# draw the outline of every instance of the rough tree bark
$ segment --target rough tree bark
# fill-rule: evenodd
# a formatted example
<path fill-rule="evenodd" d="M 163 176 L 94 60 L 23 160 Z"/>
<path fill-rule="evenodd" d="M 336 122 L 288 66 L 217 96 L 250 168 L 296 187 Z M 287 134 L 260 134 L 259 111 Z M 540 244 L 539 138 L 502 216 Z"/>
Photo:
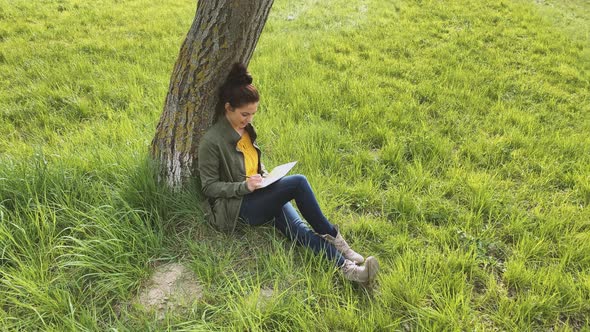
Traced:
<path fill-rule="evenodd" d="M 248 64 L 273 4 L 273 0 L 199 0 L 195 18 L 185 40 L 182 45 L 172 75 L 163 111 L 151 145 L 151 156 L 160 166 L 160 182 L 164 182 L 174 189 L 181 187 L 193 174 L 195 170 L 198 144 L 205 131 L 211 126 L 218 101 L 218 90 L 229 72 L 232 64 L 236 62 Z"/>

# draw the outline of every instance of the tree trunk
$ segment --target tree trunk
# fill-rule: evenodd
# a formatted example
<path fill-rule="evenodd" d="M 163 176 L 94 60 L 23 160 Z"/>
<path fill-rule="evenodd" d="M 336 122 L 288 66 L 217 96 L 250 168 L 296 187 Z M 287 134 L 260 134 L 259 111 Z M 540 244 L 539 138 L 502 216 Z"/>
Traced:
<path fill-rule="evenodd" d="M 205 131 L 211 126 L 218 101 L 218 90 L 228 74 L 233 63 L 238 62 L 248 65 L 274 0 L 199 0 L 195 18 L 181 49 L 173 71 L 165 104 L 151 147 L 151 156 L 160 166 L 160 182 L 164 182 L 176 189 L 183 185 L 195 172 L 198 144 Z"/>

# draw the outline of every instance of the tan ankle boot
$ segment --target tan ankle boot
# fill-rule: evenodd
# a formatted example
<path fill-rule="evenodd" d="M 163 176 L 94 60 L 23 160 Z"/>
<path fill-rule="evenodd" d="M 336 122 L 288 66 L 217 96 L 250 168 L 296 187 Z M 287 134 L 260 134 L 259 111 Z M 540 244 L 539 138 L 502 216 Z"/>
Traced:
<path fill-rule="evenodd" d="M 344 277 L 349 280 L 361 283 L 369 283 L 373 282 L 378 272 L 379 266 L 377 259 L 371 256 L 366 259 L 366 260 L 364 265 L 360 266 L 356 265 L 354 262 L 347 259 L 342 267 L 341 267 Z"/>
<path fill-rule="evenodd" d="M 363 263 L 365 259 L 361 255 L 352 250 L 345 240 L 343 238 L 337 226 L 335 226 L 337 232 L 337 236 L 335 238 L 329 234 L 319 235 L 334 246 L 337 250 L 342 253 L 345 258 L 358 264 Z"/>

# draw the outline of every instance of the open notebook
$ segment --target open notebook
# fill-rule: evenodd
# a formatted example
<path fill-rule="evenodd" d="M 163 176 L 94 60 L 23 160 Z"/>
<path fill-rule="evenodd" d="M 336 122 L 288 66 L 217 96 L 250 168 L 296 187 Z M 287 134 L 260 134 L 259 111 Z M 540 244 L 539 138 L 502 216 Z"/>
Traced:
<path fill-rule="evenodd" d="M 289 163 L 283 164 L 274 168 L 266 177 L 264 177 L 262 184 L 260 188 L 263 188 L 277 181 L 289 173 L 290 170 L 294 167 L 297 162 L 298 161 L 294 161 Z"/>

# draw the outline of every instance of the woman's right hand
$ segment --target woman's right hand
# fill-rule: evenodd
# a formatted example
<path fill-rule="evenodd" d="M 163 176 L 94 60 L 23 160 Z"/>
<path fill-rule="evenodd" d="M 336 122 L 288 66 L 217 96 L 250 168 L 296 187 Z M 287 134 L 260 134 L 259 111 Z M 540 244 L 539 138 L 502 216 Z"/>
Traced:
<path fill-rule="evenodd" d="M 251 192 L 252 192 L 257 189 L 262 185 L 263 177 L 259 174 L 255 174 L 255 175 L 247 177 L 246 181 L 248 190 Z"/>

